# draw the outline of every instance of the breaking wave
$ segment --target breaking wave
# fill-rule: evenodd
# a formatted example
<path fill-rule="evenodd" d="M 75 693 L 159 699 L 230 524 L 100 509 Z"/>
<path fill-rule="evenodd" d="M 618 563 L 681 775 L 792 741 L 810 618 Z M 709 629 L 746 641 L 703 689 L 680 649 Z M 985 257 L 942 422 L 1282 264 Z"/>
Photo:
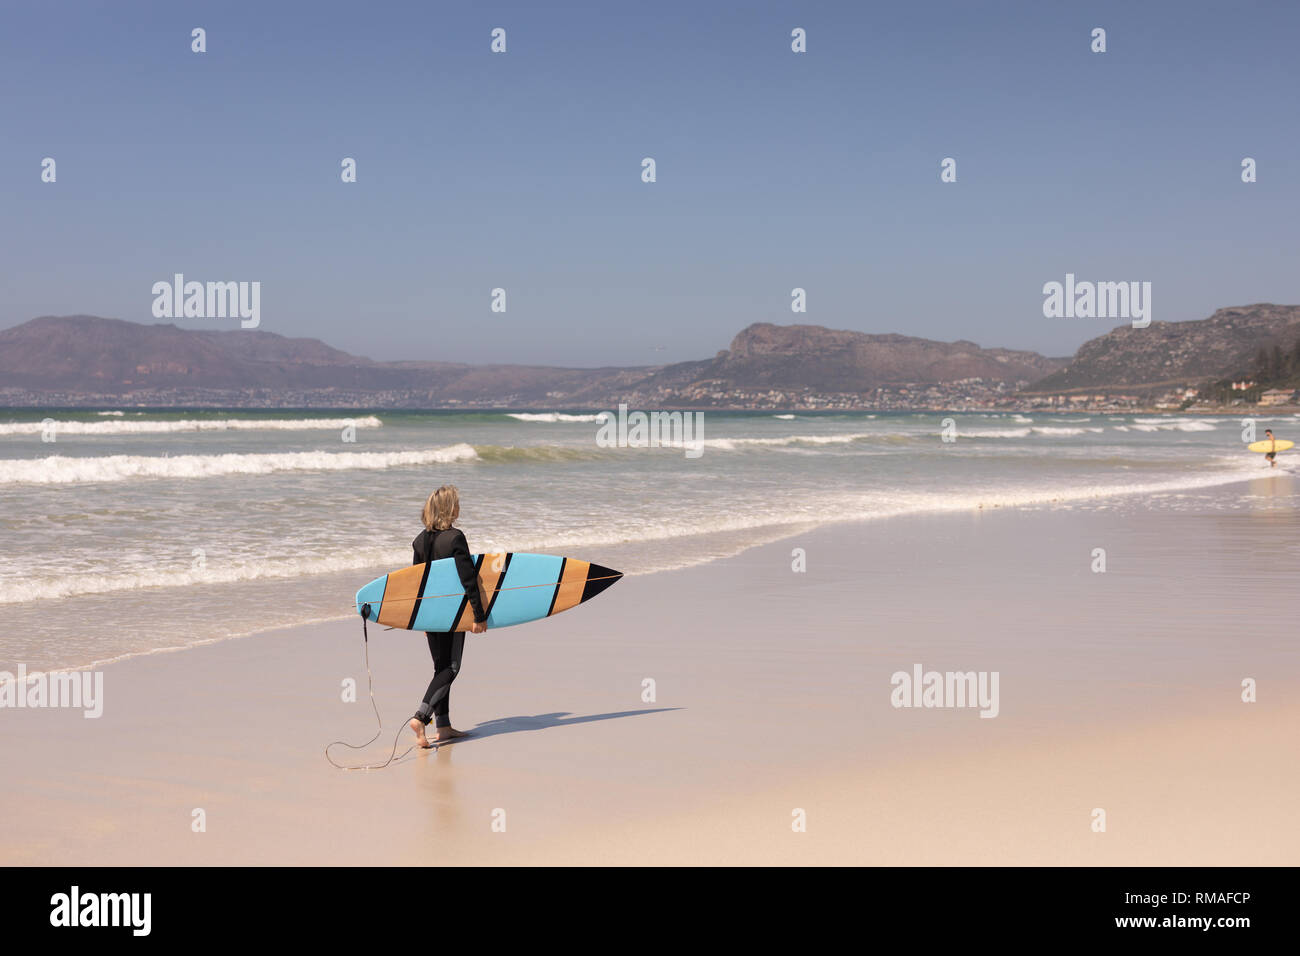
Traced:
<path fill-rule="evenodd" d="M 1215 430 L 1217 426 L 1212 422 L 1201 420 L 1187 420 L 1183 421 L 1159 419 L 1148 419 L 1137 418 L 1130 427 L 1134 430 L 1149 432 L 1165 430 L 1174 430 L 1186 432 L 1201 432 Z"/>
<path fill-rule="evenodd" d="M 382 427 L 382 422 L 376 415 L 347 419 L 336 418 L 284 419 L 205 419 L 165 421 L 122 421 L 116 420 L 92 422 L 54 420 L 53 425 L 56 434 L 79 435 L 110 435 L 210 431 L 263 431 L 340 430 L 350 425 L 360 428 Z M 0 423 L 0 435 L 41 434 L 45 428 L 43 422 Z M 122 413 L 100 412 L 102 416 Z"/>
<path fill-rule="evenodd" d="M 480 457 L 473 446 L 464 443 L 421 451 L 391 452 L 309 452 L 211 455 L 74 457 L 58 456 L 26 460 L 0 460 L 0 485 L 25 484 L 63 484 L 111 482 L 148 478 L 201 478 L 238 475 L 262 475 L 288 471 L 325 471 L 370 470 L 474 460 Z"/>
<path fill-rule="evenodd" d="M 612 415 L 608 411 L 591 414 L 544 413 L 506 413 L 508 417 L 521 421 L 530 422 L 555 423 L 560 422 L 599 422 Z"/>

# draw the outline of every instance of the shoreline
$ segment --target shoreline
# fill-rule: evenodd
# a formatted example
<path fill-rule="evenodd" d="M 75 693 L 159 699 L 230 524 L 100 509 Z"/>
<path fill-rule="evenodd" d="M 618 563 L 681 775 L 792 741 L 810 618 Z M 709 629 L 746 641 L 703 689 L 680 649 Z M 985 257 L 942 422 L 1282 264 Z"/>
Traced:
<path fill-rule="evenodd" d="M 1043 493 L 1040 497 L 1012 501 L 996 492 L 989 493 L 989 501 L 973 504 L 968 500 L 955 504 L 844 518 L 837 517 L 818 522 L 746 525 L 726 530 L 663 536 L 652 539 L 660 541 L 694 537 L 713 538 L 721 533 L 733 535 L 757 534 L 756 540 L 730 540 L 720 553 L 699 554 L 684 564 L 627 571 L 628 578 L 701 568 L 719 561 L 730 560 L 755 548 L 773 545 L 797 536 L 824 529 L 926 517 L 942 517 L 998 512 L 1014 512 L 1112 499 L 1131 501 L 1145 495 L 1212 489 L 1227 489 L 1236 484 L 1258 480 L 1263 475 L 1232 475 L 1184 479 L 1131 486 L 1108 486 L 1078 489 L 1062 494 Z M 354 614 L 347 612 L 286 623 L 277 623 L 245 631 L 201 638 L 183 645 L 145 649 L 77 665 L 28 671 L 29 680 L 41 674 L 93 670 L 138 657 L 183 651 L 225 641 L 239 640 L 287 629 L 353 620 Z M 67 600 L 116 594 L 154 595 L 174 590 L 155 587 L 85 592 L 57 599 Z M 333 571 L 311 576 L 321 579 L 355 573 L 356 581 L 371 580 L 392 568 L 369 565 L 345 571 Z M 255 583 L 263 585 L 303 578 L 299 573 L 255 578 Z M 244 580 L 239 578 L 229 582 L 196 582 L 202 586 L 231 586 Z M 606 542 L 607 551 L 620 551 L 626 542 Z M 1269 474 L 1269 478 L 1293 478 L 1289 475 Z"/>

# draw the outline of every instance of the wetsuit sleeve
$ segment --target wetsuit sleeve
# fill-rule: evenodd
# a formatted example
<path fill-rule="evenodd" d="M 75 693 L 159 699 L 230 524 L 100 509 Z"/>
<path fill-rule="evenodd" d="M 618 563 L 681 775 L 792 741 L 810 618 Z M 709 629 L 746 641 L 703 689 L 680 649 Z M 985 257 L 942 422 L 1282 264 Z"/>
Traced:
<path fill-rule="evenodd" d="M 480 623 L 487 619 L 483 608 L 478 583 L 478 576 L 464 534 L 457 529 L 452 529 L 453 535 L 451 542 L 451 555 L 455 560 L 459 577 L 473 609 L 475 622 Z"/>
<path fill-rule="evenodd" d="M 424 546 L 426 538 L 426 533 L 422 532 L 412 541 L 413 553 L 412 565 L 424 563 L 428 560 L 425 556 L 424 551 Z"/>

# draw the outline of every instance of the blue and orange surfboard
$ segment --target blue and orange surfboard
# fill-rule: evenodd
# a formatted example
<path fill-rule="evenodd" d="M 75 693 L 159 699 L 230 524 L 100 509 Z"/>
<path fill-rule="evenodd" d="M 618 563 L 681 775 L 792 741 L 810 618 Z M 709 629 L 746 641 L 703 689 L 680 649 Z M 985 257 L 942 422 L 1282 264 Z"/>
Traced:
<path fill-rule="evenodd" d="M 552 616 L 593 598 L 622 577 L 621 572 L 581 560 L 549 555 L 526 553 L 491 553 L 472 556 L 477 571 L 479 589 L 489 628 L 505 627 Z M 473 621 L 473 610 L 459 578 L 453 557 L 395 570 L 363 586 L 356 594 L 357 611 L 369 620 L 385 626 L 422 631 L 468 631 Z"/>

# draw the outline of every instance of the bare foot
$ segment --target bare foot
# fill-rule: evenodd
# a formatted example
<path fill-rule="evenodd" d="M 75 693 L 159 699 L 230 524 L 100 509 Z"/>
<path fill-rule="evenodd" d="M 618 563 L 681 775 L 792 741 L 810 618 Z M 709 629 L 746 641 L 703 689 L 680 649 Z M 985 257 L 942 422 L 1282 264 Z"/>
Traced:
<path fill-rule="evenodd" d="M 449 726 L 438 728 L 435 735 L 435 739 L 439 742 L 464 737 L 469 735 L 465 732 L 461 731 Z"/>
<path fill-rule="evenodd" d="M 417 747 L 424 749 L 428 749 L 434 746 L 427 738 L 425 732 L 425 725 L 416 718 L 412 718 L 408 724 L 411 730 L 415 733 L 416 737 Z"/>

